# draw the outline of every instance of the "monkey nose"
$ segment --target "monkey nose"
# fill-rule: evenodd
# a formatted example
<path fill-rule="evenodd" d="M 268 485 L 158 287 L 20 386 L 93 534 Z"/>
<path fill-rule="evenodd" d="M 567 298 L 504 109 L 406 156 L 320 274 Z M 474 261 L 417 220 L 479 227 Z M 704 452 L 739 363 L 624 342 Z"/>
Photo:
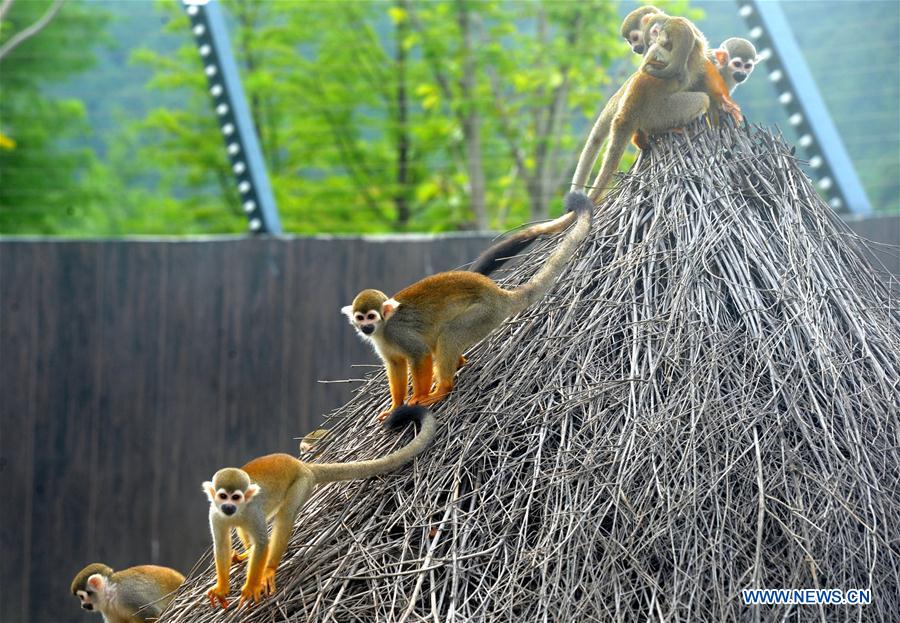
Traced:
<path fill-rule="evenodd" d="M 644 50 L 644 46 L 642 45 L 637 45 L 633 46 L 633 52 L 639 54 L 643 54 Z"/>
<path fill-rule="evenodd" d="M 369 335 L 373 333 L 375 329 L 374 325 L 365 325 L 361 327 L 361 330 L 364 334 Z"/>
<path fill-rule="evenodd" d="M 735 72 L 734 77 L 735 81 L 738 82 L 743 82 L 746 78 L 747 76 L 748 75 L 742 72 Z"/>
<path fill-rule="evenodd" d="M 82 608 L 86 610 L 93 610 L 93 608 L 92 604 L 88 603 L 84 603 L 86 604 L 82 604 Z"/>
<path fill-rule="evenodd" d="M 236 506 L 229 504 L 225 504 L 220 507 L 222 511 L 225 515 L 229 516 L 233 515 L 236 511 Z"/>

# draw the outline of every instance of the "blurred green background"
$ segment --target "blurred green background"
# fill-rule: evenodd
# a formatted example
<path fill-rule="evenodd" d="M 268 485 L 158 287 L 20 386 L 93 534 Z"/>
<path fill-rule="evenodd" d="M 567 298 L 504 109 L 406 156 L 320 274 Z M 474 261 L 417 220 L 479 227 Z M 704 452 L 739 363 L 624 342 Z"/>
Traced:
<path fill-rule="evenodd" d="M 420 2 L 224 0 L 231 35 L 285 230 L 290 233 L 424 231 L 503 229 L 557 210 L 592 117 L 638 62 L 616 32 L 622 16 L 637 4 L 592 0 Z M 247 231 L 197 53 L 179 2 L 171 0 L 68 0 L 50 26 L 0 61 L 0 234 L 83 236 L 236 233 Z M 783 1 L 784 9 L 877 214 L 900 212 L 899 2 Z M 734 1 L 656 3 L 661 9 L 695 18 L 714 46 L 729 36 L 748 36 Z M 752 122 L 780 125 L 789 141 L 796 140 L 763 67 L 734 95 Z M 0 43 L 44 13 L 51 0 L 16 0 L 0 29 Z"/>

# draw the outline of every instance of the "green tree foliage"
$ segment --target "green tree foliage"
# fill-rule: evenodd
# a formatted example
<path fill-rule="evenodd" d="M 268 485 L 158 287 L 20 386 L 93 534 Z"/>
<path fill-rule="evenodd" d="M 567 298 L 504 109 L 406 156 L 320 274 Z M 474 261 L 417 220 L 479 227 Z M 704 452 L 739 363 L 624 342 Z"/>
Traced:
<path fill-rule="evenodd" d="M 66 3 L 46 28 L 11 51 L 0 63 L 3 90 L 0 94 L 0 200 L 0 233 L 50 233 L 69 232 L 81 222 L 92 221 L 101 227 L 104 217 L 98 207 L 109 199 L 104 189 L 84 181 L 97 163 L 92 150 L 86 146 L 74 147 L 73 140 L 87 132 L 84 103 L 78 99 L 54 97 L 46 92 L 47 84 L 86 70 L 95 62 L 93 49 L 101 39 L 105 18 L 104 14 L 77 3 Z M 14 1 L 0 29 L 0 44 L 38 20 L 52 3 L 48 0 Z"/>
<path fill-rule="evenodd" d="M 603 69 L 628 49 L 618 39 L 616 6 L 603 0 L 514 2 L 457 0 L 452 2 L 389 2 L 277 3 L 244 0 L 224 3 L 230 17 L 230 33 L 286 230 L 297 232 L 425 230 L 498 227 L 544 216 L 568 180 L 581 136 L 603 98 L 596 88 L 609 80 Z M 189 223 L 184 231 L 234 231 L 244 228 L 195 46 L 185 37 L 185 44 L 172 54 L 141 50 L 135 59 L 153 69 L 152 89 L 179 92 L 181 105 L 155 108 L 142 122 L 139 161 L 154 165 L 147 175 L 159 182 L 159 197 L 178 197 Z M 188 33 L 187 21 L 167 3 L 160 8 L 171 13 L 168 29 Z M 228 215 L 215 222 L 213 214 Z"/>

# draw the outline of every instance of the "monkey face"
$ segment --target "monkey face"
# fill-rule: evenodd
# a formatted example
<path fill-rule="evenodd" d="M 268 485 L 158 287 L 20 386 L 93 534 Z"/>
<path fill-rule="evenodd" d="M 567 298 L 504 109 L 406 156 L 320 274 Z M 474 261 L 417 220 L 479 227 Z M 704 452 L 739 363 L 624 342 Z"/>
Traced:
<path fill-rule="evenodd" d="M 94 593 L 92 590 L 79 590 L 74 593 L 79 598 L 80 602 L 81 608 L 90 611 L 94 610 L 94 606 L 92 600 Z"/>
<path fill-rule="evenodd" d="M 645 45 L 642 32 L 640 29 L 633 29 L 625 34 L 625 40 L 630 46 L 633 52 L 637 54 L 643 54 L 645 49 Z"/>
<path fill-rule="evenodd" d="M 363 337 L 370 338 L 376 337 L 383 326 L 384 321 L 388 320 L 401 303 L 392 298 L 388 298 L 382 293 L 372 290 L 368 290 L 361 293 L 357 296 L 352 305 L 344 306 L 341 311 L 348 317 L 350 324 L 356 328 Z"/>
<path fill-rule="evenodd" d="M 249 484 L 246 489 L 235 488 L 223 486 L 216 488 L 212 482 L 204 482 L 204 488 L 214 511 L 226 517 L 238 517 L 246 505 L 260 490 L 259 486 L 253 483 Z"/>
<path fill-rule="evenodd" d="M 731 58 L 728 66 L 736 83 L 741 83 L 747 79 L 753 71 L 755 63 L 755 59 L 744 59 L 740 57 Z"/>
<path fill-rule="evenodd" d="M 352 312 L 351 322 L 364 336 L 372 336 L 380 327 L 382 319 L 380 311 L 374 310 L 366 310 Z"/>

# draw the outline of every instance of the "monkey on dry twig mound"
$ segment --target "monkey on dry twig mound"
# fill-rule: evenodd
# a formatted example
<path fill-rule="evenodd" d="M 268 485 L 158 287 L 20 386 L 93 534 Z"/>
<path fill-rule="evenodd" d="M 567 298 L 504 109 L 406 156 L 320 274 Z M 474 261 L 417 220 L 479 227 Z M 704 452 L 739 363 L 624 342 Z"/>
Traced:
<path fill-rule="evenodd" d="M 529 282 L 513 290 L 502 289 L 487 277 L 473 272 L 451 271 L 430 276 L 404 289 L 391 298 L 377 290 L 368 289 L 358 293 L 352 304 L 341 310 L 363 337 L 372 343 L 387 368 L 393 409 L 404 402 L 407 392 L 407 367 L 412 367 L 413 396 L 408 403 L 430 405 L 440 400 L 452 390 L 456 371 L 465 361 L 462 353 L 486 336 L 507 318 L 523 310 L 543 296 L 555 281 L 579 244 L 589 232 L 593 205 L 584 193 L 568 193 L 565 206 L 578 218 L 576 224 L 551 255 L 545 264 Z M 438 380 L 434 391 L 430 392 L 435 372 Z M 379 415 L 383 419 L 390 410 Z"/>
<path fill-rule="evenodd" d="M 275 591 L 275 573 L 287 546 L 295 518 L 317 485 L 330 482 L 365 478 L 394 471 L 420 454 L 427 448 L 434 436 L 436 425 L 433 415 L 425 407 L 404 407 L 394 411 L 384 424 L 387 428 L 396 429 L 412 421 L 418 421 L 419 431 L 413 440 L 402 448 L 382 458 L 348 463 L 306 463 L 286 454 L 273 454 L 254 459 L 241 468 L 224 468 L 216 472 L 212 480 L 202 483 L 210 502 L 209 520 L 213 540 L 217 581 L 206 593 L 212 605 L 228 606 L 230 564 L 249 558 L 249 566 L 239 605 L 257 601 Z M 232 553 L 231 528 L 236 530 L 245 550 L 241 554 Z M 270 542 L 267 529 L 269 519 L 274 523 Z"/>
<path fill-rule="evenodd" d="M 184 576 L 175 570 L 165 567 L 150 565 L 137 566 L 116 572 L 106 564 L 93 563 L 83 568 L 71 582 L 71 593 L 79 598 L 83 609 L 100 613 L 106 623 L 145 623 L 156 620 L 172 600 L 175 592 L 184 581 Z"/>

